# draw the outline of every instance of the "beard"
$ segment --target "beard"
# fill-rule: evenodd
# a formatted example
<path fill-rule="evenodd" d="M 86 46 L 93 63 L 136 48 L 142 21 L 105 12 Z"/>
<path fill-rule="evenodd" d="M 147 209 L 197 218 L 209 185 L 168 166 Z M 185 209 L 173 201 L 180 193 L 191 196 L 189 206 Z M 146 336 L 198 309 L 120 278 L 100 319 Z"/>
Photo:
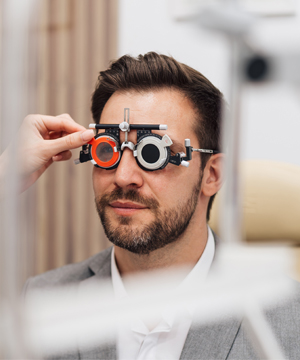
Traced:
<path fill-rule="evenodd" d="M 135 189 L 126 189 L 118 188 L 109 193 L 95 199 L 96 207 L 102 223 L 107 238 L 115 245 L 136 254 L 146 255 L 155 250 L 156 250 L 176 241 L 186 230 L 195 211 L 198 201 L 202 177 L 200 177 L 200 181 L 193 189 L 189 198 L 184 202 L 179 203 L 176 207 L 162 211 L 157 200 L 153 198 L 143 196 Z M 142 225 L 137 228 L 132 228 L 130 225 L 133 220 L 129 217 L 118 216 L 119 226 L 113 226 L 110 220 L 106 210 L 111 202 L 121 199 L 131 201 L 137 202 L 148 207 L 154 213 L 154 219 L 149 225 Z"/>

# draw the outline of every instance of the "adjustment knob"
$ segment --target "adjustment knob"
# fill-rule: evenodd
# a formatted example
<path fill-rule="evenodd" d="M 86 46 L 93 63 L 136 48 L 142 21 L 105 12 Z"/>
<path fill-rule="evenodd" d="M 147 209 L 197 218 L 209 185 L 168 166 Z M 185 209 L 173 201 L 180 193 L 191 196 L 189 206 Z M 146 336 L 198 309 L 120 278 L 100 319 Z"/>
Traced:
<path fill-rule="evenodd" d="M 127 122 L 123 122 L 119 124 L 119 127 L 121 131 L 128 131 L 129 129 L 129 124 Z"/>
<path fill-rule="evenodd" d="M 181 165 L 185 167 L 189 167 L 189 162 L 185 161 L 186 160 L 182 160 L 181 163 Z"/>

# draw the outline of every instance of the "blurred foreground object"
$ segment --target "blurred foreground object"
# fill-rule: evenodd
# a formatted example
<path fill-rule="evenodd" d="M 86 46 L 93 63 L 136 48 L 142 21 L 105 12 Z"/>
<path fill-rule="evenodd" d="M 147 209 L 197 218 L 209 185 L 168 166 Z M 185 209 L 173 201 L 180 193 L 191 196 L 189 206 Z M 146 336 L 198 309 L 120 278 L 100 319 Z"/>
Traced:
<path fill-rule="evenodd" d="M 295 294 L 294 283 L 283 275 L 292 265 L 290 250 L 281 247 L 275 248 L 227 244 L 218 246 L 217 255 L 218 260 L 206 280 L 189 281 L 183 292 L 175 284 L 182 268 L 155 271 L 127 277 L 127 285 L 130 289 L 130 296 L 123 299 L 115 299 L 110 280 L 100 275 L 88 278 L 70 287 L 49 286 L 47 282 L 37 290 L 28 283 L 26 295 L 27 324 L 26 339 L 30 348 L 40 355 L 52 355 L 73 354 L 73 358 L 96 358 L 106 358 L 107 345 L 113 352 L 115 347 L 114 341 L 118 327 L 132 322 L 136 317 L 150 319 L 165 308 L 172 309 L 180 316 L 184 316 L 184 308 L 193 308 L 193 323 L 191 331 L 194 343 L 199 352 L 199 358 L 215 358 L 224 344 L 216 344 L 215 339 L 224 331 L 233 340 L 227 339 L 234 348 L 240 348 L 239 340 L 235 344 L 235 337 L 245 336 L 244 340 L 252 345 L 259 356 L 265 359 L 284 359 L 282 352 L 274 337 L 273 330 L 278 337 L 280 332 L 276 331 L 276 318 L 270 317 L 272 328 L 266 318 L 266 312 L 273 309 L 279 317 L 284 314 L 279 306 L 289 307 L 289 301 Z M 198 327 L 203 330 L 200 337 L 194 335 Z M 209 335 L 212 328 L 216 331 L 214 336 Z M 297 351 L 297 347 L 289 349 L 292 353 Z M 204 346 L 202 336 L 207 340 Z M 208 336 L 204 336 L 206 328 Z M 225 348 L 222 352 L 231 350 Z"/>
<path fill-rule="evenodd" d="M 13 358 L 23 359 L 28 355 L 28 350 L 24 344 L 23 314 L 20 305 L 20 291 L 23 282 L 22 277 L 24 270 L 28 268 L 33 260 L 31 249 L 33 232 L 30 226 L 32 213 L 31 203 L 27 201 L 26 216 L 25 222 L 22 212 L 24 203 L 18 196 L 19 182 L 18 173 L 17 144 L 16 135 L 23 118 L 28 112 L 35 99 L 35 82 L 34 69 L 36 65 L 34 56 L 35 52 L 35 34 L 33 30 L 35 24 L 37 0 L 4 0 L 0 2 L 1 10 L 1 116 L 0 127 L 1 131 L 0 144 L 0 154 L 7 148 L 9 142 L 13 143 L 9 150 L 9 159 L 4 171 L 5 175 L 2 184 L 1 193 L 5 194 L 5 198 L 0 200 L 0 325 L 0 357 L 4 359 Z"/>

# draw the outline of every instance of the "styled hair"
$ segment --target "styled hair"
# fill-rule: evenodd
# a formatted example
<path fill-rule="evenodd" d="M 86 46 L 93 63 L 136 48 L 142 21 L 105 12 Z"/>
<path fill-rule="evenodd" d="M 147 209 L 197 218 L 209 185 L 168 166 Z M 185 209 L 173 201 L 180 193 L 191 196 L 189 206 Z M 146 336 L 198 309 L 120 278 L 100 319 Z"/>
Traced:
<path fill-rule="evenodd" d="M 194 126 L 194 130 L 201 148 L 210 149 L 220 149 L 220 129 L 221 111 L 223 96 L 221 92 L 205 77 L 201 73 L 190 67 L 177 61 L 171 57 L 153 52 L 150 52 L 144 55 L 140 55 L 136 58 L 128 55 L 125 55 L 113 62 L 107 70 L 100 72 L 95 90 L 92 96 L 92 102 L 91 109 L 94 121 L 99 123 L 104 106 L 112 94 L 117 91 L 125 91 L 130 90 L 144 92 L 142 91 L 156 90 L 166 88 L 172 88 L 178 90 L 190 100 L 196 114 L 196 121 Z M 210 156 L 211 155 L 201 153 L 201 170 L 203 171 Z M 215 195 L 213 195 L 209 201 L 206 218 L 209 220 L 210 211 Z"/>

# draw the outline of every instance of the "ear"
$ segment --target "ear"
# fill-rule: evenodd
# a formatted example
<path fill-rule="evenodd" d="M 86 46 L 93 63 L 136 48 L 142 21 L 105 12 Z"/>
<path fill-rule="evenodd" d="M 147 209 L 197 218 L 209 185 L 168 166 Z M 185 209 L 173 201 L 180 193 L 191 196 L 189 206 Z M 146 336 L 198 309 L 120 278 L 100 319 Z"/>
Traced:
<path fill-rule="evenodd" d="M 211 156 L 206 165 L 203 173 L 202 184 L 201 189 L 202 187 L 202 194 L 208 197 L 212 196 L 218 192 L 222 186 L 223 182 L 223 172 L 224 158 L 224 154 L 217 154 Z"/>

